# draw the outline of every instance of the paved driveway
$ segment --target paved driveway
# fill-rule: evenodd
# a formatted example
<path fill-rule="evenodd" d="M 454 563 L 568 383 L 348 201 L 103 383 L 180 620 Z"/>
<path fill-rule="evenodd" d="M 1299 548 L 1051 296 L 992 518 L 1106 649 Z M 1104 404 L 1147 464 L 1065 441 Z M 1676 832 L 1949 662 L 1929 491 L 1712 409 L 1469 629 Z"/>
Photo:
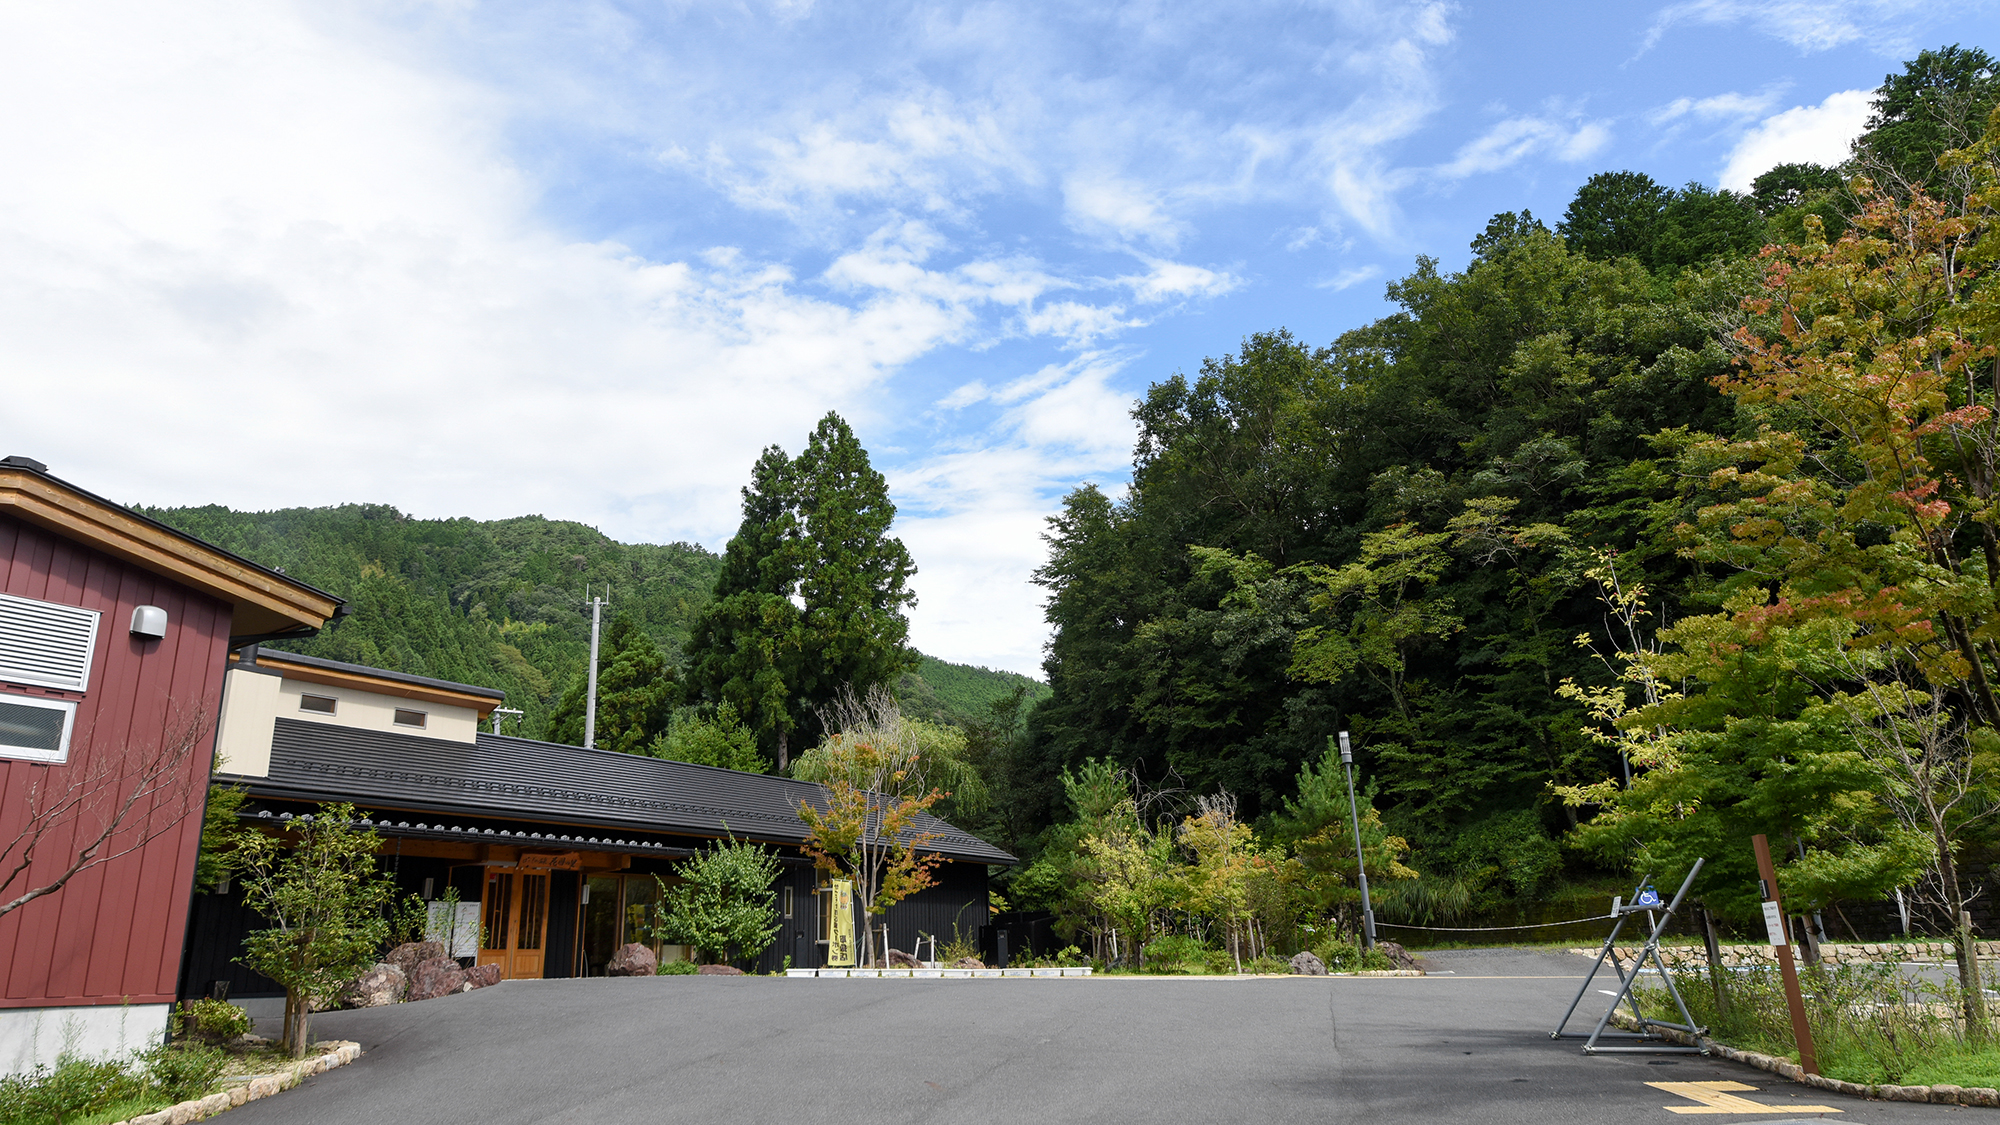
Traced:
<path fill-rule="evenodd" d="M 1738 1095 L 1774 1107 L 1769 1114 L 1705 1114 L 1696 1119 L 1775 1121 L 1821 1116 L 1794 1106 L 1825 1105 L 1843 1110 L 1827 1119 L 1857 1125 L 1962 1119 L 1993 1111 L 1869 1102 L 1813 1091 L 1734 1064 L 1692 1056 L 1582 1057 L 1575 1042 L 1547 1038 L 1589 962 L 1568 954 L 1482 951 L 1429 955 L 1437 974 L 1426 978 L 857 980 L 695 977 L 519 982 L 432 1002 L 320 1015 L 315 1036 L 360 1040 L 366 1055 L 289 1093 L 230 1112 L 229 1125 L 281 1122 L 365 1123 L 702 1122 L 1035 1125 L 1062 1122 L 1197 1123 L 1674 1122 L 1697 1103 L 1646 1083 L 1735 1081 L 1757 1088 Z"/>

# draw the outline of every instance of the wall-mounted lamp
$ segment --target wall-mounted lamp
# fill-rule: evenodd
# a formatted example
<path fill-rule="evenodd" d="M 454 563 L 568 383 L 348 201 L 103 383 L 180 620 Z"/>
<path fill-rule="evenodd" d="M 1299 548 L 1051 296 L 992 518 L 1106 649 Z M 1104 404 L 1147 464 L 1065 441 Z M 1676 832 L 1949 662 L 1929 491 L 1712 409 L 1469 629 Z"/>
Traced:
<path fill-rule="evenodd" d="M 163 608 L 150 605 L 142 605 L 134 608 L 131 618 L 129 632 L 135 636 L 158 639 L 165 636 L 168 624 L 168 614 Z"/>

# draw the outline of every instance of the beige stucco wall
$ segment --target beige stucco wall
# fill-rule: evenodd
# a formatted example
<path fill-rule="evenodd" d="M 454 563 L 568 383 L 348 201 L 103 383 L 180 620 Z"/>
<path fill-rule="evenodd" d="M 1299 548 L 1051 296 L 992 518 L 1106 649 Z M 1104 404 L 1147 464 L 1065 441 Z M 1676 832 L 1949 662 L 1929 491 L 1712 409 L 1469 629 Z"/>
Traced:
<path fill-rule="evenodd" d="M 348 727 L 396 732 L 470 743 L 474 741 L 478 728 L 478 715 L 474 709 L 406 699 L 348 688 L 285 679 L 281 683 L 277 714 L 287 717 Z M 336 711 L 332 715 L 300 709 L 300 699 L 307 694 L 332 697 L 337 700 Z M 399 708 L 424 712 L 427 716 L 426 727 L 420 728 L 396 725 L 393 713 Z"/>
<path fill-rule="evenodd" d="M 215 772 L 251 776 L 268 776 L 275 719 L 280 716 L 347 727 L 397 732 L 471 743 L 478 732 L 478 713 L 475 709 L 407 699 L 349 688 L 293 680 L 232 667 L 227 673 L 218 728 Z M 301 698 L 308 693 L 337 700 L 333 715 L 301 709 Z M 394 713 L 398 708 L 424 712 L 428 718 L 423 729 L 395 724 Z"/>
<path fill-rule="evenodd" d="M 215 771 L 246 776 L 268 776 L 275 720 L 283 703 L 280 677 L 233 667 L 225 673 L 223 696 L 218 722 Z M 298 699 L 292 698 L 290 705 L 296 709 Z"/>

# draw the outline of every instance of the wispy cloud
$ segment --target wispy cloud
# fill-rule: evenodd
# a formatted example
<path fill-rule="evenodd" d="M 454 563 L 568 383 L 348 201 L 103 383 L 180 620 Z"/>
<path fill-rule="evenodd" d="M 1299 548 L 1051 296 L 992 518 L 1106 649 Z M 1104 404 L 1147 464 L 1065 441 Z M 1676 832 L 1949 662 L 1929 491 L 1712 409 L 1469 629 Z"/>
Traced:
<path fill-rule="evenodd" d="M 1598 121 L 1563 122 L 1537 116 L 1521 116 L 1499 121 L 1483 135 L 1462 147 L 1451 161 L 1434 169 L 1433 174 L 1444 179 L 1455 179 L 1508 167 L 1532 156 L 1548 155 L 1568 163 L 1586 159 L 1601 149 L 1610 138 L 1609 124 Z"/>
<path fill-rule="evenodd" d="M 1677 25 L 1746 25 L 1804 52 L 1823 51 L 1857 42 L 1870 42 L 1886 56 L 1898 57 L 1907 52 L 1910 17 L 1933 6 L 1920 0 L 1690 0 L 1660 9 L 1646 34 L 1643 49 L 1651 49 Z"/>
<path fill-rule="evenodd" d="M 1733 122 L 1764 115 L 1778 101 L 1778 94 L 1773 91 L 1748 95 L 1733 91 L 1701 98 L 1681 97 L 1645 115 L 1650 123 L 1660 125 L 1688 118 L 1712 122 Z"/>
<path fill-rule="evenodd" d="M 1379 265 L 1366 265 L 1343 270 L 1332 277 L 1314 283 L 1315 288 L 1327 289 L 1338 292 L 1381 276 L 1383 272 Z"/>

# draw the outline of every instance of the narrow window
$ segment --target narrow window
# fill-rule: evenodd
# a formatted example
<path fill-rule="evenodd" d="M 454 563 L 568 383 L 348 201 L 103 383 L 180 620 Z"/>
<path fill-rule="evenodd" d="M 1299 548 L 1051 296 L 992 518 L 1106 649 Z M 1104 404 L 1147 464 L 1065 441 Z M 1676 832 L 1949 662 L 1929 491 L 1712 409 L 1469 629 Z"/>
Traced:
<path fill-rule="evenodd" d="M 794 888 L 787 886 L 782 889 L 782 917 L 791 920 L 794 916 Z"/>
<path fill-rule="evenodd" d="M 818 922 L 818 935 L 816 940 L 821 943 L 830 943 L 832 936 L 832 912 L 830 908 L 832 901 L 831 888 L 823 887 L 814 890 L 815 897 L 819 900 L 817 904 Z"/>
<path fill-rule="evenodd" d="M 396 725 L 422 729 L 426 726 L 426 712 L 415 710 L 397 708 L 394 713 L 394 721 Z"/>
<path fill-rule="evenodd" d="M 0 698 L 0 757 L 55 764 L 66 763 L 76 706 L 74 702 L 36 697 L 8 695 Z"/>
<path fill-rule="evenodd" d="M 336 698 L 318 695 L 306 694 L 301 696 L 300 710 L 330 715 L 335 714 L 337 703 Z"/>

